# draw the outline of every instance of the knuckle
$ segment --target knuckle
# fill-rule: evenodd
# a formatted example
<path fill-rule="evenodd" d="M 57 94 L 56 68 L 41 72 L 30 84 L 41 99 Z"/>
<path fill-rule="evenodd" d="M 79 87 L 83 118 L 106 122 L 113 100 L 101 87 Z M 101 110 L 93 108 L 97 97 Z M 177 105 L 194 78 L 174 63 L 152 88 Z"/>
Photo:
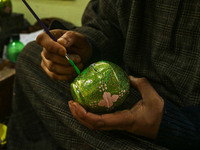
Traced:
<path fill-rule="evenodd" d="M 43 70 L 45 70 L 43 61 L 41 61 L 41 66 Z"/>
<path fill-rule="evenodd" d="M 67 34 L 71 35 L 75 35 L 73 34 L 77 32 L 74 31 L 67 31 Z"/>
<path fill-rule="evenodd" d="M 137 85 L 142 85 L 147 82 L 147 79 L 144 77 L 140 78 L 138 78 L 137 82 L 136 80 Z"/>
<path fill-rule="evenodd" d="M 48 69 L 44 60 L 41 61 L 41 66 L 46 73 L 47 73 L 47 71 Z"/>
<path fill-rule="evenodd" d="M 69 37 L 73 36 L 74 32 L 75 31 L 67 31 L 65 35 L 65 37 Z"/>
<path fill-rule="evenodd" d="M 82 34 L 79 33 L 74 31 L 70 31 L 69 30 L 68 35 L 72 40 L 76 40 L 76 39 L 81 37 Z"/>
<path fill-rule="evenodd" d="M 78 115 L 81 120 L 85 121 L 87 116 L 87 113 L 84 113 L 84 114 L 80 112 L 77 112 Z"/>
<path fill-rule="evenodd" d="M 147 81 L 148 80 L 144 77 L 143 77 L 138 80 L 142 83 L 143 83 Z"/>
<path fill-rule="evenodd" d="M 55 67 L 54 63 L 50 62 L 48 64 L 48 68 L 50 72 L 54 72 L 55 71 Z"/>
<path fill-rule="evenodd" d="M 44 55 L 42 51 L 41 54 L 42 62 L 44 59 Z"/>
<path fill-rule="evenodd" d="M 44 49 L 43 54 L 46 59 L 49 59 L 53 57 L 53 55 L 47 51 L 45 50 Z"/>
<path fill-rule="evenodd" d="M 42 55 L 43 60 L 44 58 L 48 60 L 50 60 L 51 57 L 49 53 L 47 52 L 43 52 Z"/>
<path fill-rule="evenodd" d="M 53 73 L 49 75 L 51 79 L 55 80 L 59 80 L 58 76 L 55 74 Z"/>
<path fill-rule="evenodd" d="M 43 60 L 41 63 L 42 70 L 43 69 L 45 72 L 51 79 L 56 80 L 58 79 L 57 75 L 53 73 L 48 69 L 50 68 L 47 68 Z"/>
<path fill-rule="evenodd" d="M 57 49 L 56 48 L 55 44 L 50 44 L 50 42 L 47 46 L 47 52 L 49 48 L 50 51 Z"/>
<path fill-rule="evenodd" d="M 48 59 L 53 58 L 53 54 L 52 56 L 51 54 L 47 52 L 46 54 L 45 52 L 45 58 Z"/>

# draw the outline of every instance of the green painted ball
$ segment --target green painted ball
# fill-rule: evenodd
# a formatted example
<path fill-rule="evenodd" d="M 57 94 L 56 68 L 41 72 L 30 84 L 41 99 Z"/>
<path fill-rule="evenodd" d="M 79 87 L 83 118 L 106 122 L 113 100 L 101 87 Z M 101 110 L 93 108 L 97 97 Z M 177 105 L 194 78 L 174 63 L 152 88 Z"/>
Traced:
<path fill-rule="evenodd" d="M 111 111 L 115 108 L 121 105 L 123 102 L 127 97 L 129 93 L 130 87 L 130 85 L 128 77 L 124 71 L 118 66 L 115 64 L 111 62 L 105 61 L 99 61 L 91 65 L 81 72 L 81 74 L 75 78 L 75 80 L 71 83 L 70 88 L 73 99 L 84 107 L 87 111 L 95 113 L 107 113 Z"/>

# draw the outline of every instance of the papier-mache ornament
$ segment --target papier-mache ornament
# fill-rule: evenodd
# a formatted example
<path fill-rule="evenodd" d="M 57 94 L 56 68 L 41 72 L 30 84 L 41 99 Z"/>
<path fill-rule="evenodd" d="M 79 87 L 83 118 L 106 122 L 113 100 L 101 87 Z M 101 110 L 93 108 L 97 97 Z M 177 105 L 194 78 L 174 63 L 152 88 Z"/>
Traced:
<path fill-rule="evenodd" d="M 111 62 L 105 61 L 99 61 L 97 62 L 92 64 L 84 70 L 82 71 L 80 75 L 77 76 L 70 86 L 71 93 L 74 100 L 84 107 L 87 111 L 95 113 L 108 113 L 118 106 L 120 106 L 127 97 L 129 93 L 130 85 L 128 77 L 124 71 L 120 67 L 115 64 Z"/>

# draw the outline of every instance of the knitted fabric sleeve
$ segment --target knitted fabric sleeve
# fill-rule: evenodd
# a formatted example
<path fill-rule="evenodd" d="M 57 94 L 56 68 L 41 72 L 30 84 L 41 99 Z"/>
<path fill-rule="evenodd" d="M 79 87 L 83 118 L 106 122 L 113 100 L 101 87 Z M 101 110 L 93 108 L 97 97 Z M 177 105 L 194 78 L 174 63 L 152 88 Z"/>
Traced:
<path fill-rule="evenodd" d="M 95 43 L 94 54 L 98 53 L 95 51 L 98 51 L 99 59 L 102 60 L 112 61 L 114 63 L 121 65 L 123 59 L 124 39 L 121 31 L 119 28 L 119 23 L 117 15 L 118 3 L 118 1 L 108 0 L 91 0 L 86 8 L 82 18 L 82 25 L 80 28 L 76 28 L 75 31 L 79 32 L 85 35 L 88 40 L 94 45 Z"/>
<path fill-rule="evenodd" d="M 185 107 L 179 108 L 177 107 L 167 100 L 165 100 L 165 103 L 163 112 L 163 116 L 159 131 L 158 133 L 157 140 L 158 143 L 171 149 L 196 149 L 200 148 L 200 107 L 193 107 L 195 106 Z"/>

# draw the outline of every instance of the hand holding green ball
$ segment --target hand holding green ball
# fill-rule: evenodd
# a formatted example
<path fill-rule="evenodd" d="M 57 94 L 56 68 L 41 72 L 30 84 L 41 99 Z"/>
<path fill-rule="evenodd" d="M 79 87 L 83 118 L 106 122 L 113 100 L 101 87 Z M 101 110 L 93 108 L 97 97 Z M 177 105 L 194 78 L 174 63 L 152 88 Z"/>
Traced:
<path fill-rule="evenodd" d="M 120 106 L 126 98 L 128 96 L 130 87 L 128 76 L 125 73 L 120 67 L 113 63 L 106 61 L 99 61 L 99 62 L 92 64 L 87 68 L 83 71 L 81 73 L 71 84 L 71 91 L 74 101 L 75 101 L 82 105 L 87 111 L 95 113 L 107 113 L 114 109 L 116 107 Z"/>

